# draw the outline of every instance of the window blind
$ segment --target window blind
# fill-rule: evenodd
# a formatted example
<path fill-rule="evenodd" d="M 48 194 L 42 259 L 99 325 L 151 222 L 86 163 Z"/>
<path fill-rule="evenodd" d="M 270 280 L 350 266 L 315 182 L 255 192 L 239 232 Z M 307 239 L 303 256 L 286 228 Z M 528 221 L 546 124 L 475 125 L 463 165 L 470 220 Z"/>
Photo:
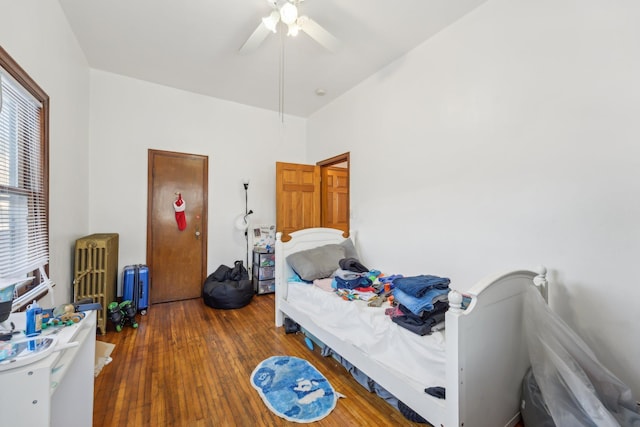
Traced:
<path fill-rule="evenodd" d="M 0 66 L 0 252 L 0 288 L 18 282 L 24 282 L 26 277 L 45 266 L 49 261 L 47 207 L 44 169 L 44 153 L 42 141 L 42 104 L 37 100 L 4 69 Z"/>

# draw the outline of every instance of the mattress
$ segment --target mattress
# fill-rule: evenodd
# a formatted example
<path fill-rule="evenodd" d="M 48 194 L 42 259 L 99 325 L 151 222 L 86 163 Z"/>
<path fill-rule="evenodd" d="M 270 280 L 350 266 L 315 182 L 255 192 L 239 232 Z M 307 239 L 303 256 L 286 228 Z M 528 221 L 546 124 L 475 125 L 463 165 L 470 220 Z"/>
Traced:
<path fill-rule="evenodd" d="M 297 282 L 289 282 L 287 300 L 308 315 L 318 327 L 346 342 L 353 345 L 400 378 L 413 388 L 422 391 L 425 387 L 445 386 L 445 336 L 446 330 L 436 332 L 426 336 L 420 336 L 395 324 L 383 311 L 389 306 L 387 302 L 380 307 L 369 307 L 365 301 L 347 301 L 314 285 Z M 338 353 L 340 349 L 332 349 Z"/>

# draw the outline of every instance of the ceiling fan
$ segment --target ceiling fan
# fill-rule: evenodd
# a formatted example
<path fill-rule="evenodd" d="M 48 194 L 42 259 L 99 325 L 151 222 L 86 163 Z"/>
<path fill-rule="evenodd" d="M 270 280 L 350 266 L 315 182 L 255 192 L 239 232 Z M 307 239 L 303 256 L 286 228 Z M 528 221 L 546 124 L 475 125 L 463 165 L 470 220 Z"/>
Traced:
<path fill-rule="evenodd" d="M 258 26 L 240 49 L 241 54 L 254 50 L 267 38 L 269 34 L 277 32 L 279 23 L 285 24 L 288 28 L 287 35 L 294 37 L 301 31 L 305 33 L 328 50 L 332 52 L 336 52 L 340 46 L 339 40 L 318 24 L 307 16 L 299 16 L 299 4 L 305 0 L 266 0 L 272 8 L 271 14 L 263 18 Z"/>

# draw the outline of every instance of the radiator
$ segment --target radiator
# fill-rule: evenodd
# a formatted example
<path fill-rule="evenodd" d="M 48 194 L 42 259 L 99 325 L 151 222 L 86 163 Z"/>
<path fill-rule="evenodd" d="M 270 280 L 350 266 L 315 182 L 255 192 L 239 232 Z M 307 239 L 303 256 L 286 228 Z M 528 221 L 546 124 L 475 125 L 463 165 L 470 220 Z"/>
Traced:
<path fill-rule="evenodd" d="M 100 303 L 102 307 L 97 313 L 97 326 L 102 334 L 106 333 L 108 314 L 107 306 L 111 302 L 116 301 L 116 294 L 118 271 L 118 247 L 119 235 L 115 232 L 89 235 L 76 240 L 75 249 L 74 286 L 74 301 L 90 298 L 93 302 Z"/>

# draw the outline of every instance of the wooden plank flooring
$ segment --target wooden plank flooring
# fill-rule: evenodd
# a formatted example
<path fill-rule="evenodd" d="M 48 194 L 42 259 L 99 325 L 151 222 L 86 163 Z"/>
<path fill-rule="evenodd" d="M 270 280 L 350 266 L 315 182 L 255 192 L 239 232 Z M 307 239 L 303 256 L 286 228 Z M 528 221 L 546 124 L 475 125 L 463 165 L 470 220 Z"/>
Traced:
<path fill-rule="evenodd" d="M 204 305 L 201 299 L 153 305 L 146 316 L 139 316 L 140 327 L 136 330 L 128 326 L 119 334 L 109 324 L 107 335 L 98 335 L 98 340 L 115 344 L 111 363 L 105 366 L 96 380 L 94 394 L 94 427 L 230 426 L 299 426 L 271 414 L 249 381 L 252 371 L 263 360 L 274 355 L 290 355 L 306 359 L 325 375 L 336 391 L 348 397 L 339 400 L 335 409 L 325 418 L 312 424 L 319 427 L 330 426 L 425 426 L 407 421 L 398 411 L 376 395 L 367 391 L 356 382 L 347 371 L 331 357 L 322 357 L 317 348 L 312 352 L 305 345 L 301 335 L 285 334 L 283 328 L 274 328 L 274 295 L 255 296 L 248 306 L 235 310 L 215 310 Z"/>

